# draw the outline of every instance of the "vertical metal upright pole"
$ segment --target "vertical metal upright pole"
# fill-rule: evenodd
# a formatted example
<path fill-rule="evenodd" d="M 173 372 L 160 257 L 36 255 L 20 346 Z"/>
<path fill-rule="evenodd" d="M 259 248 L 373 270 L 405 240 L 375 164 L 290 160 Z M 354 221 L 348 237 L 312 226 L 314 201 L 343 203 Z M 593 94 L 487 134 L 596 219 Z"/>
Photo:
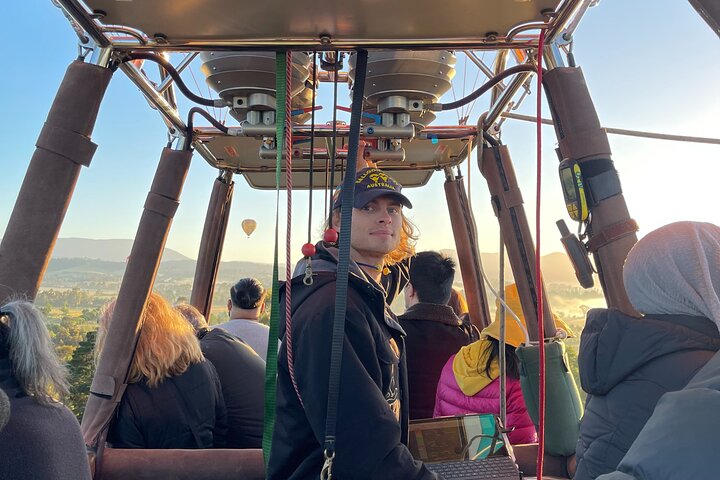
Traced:
<path fill-rule="evenodd" d="M 33 299 L 37 293 L 50 258 L 82 167 L 89 166 L 96 148 L 90 139 L 104 94 L 112 76 L 112 71 L 100 65 L 84 63 L 78 60 L 70 64 L 36 143 L 36 149 L 31 160 L 0 246 L 0 303 L 7 298 L 18 294 Z"/>
<path fill-rule="evenodd" d="M 208 207 L 200 245 L 190 300 L 190 304 L 196 307 L 209 321 L 212 304 L 212 300 L 227 228 L 234 187 L 232 179 L 233 175 L 231 171 L 224 171 L 215 179 Z"/>
<path fill-rule="evenodd" d="M 499 342 L 499 358 L 500 380 L 500 416 L 503 427 L 507 427 L 507 400 L 506 395 L 507 381 L 505 340 L 506 332 L 506 310 L 504 304 L 500 303 L 497 314 L 500 329 L 499 330 L 500 339 Z M 505 300 L 505 249 L 504 240 L 501 231 L 499 246 L 499 272 L 498 291 L 500 299 Z"/>
<path fill-rule="evenodd" d="M 507 147 L 502 145 L 483 148 L 481 170 L 488 183 L 493 207 L 498 220 L 518 291 L 530 339 L 537 340 L 537 295 L 543 295 L 544 323 L 546 338 L 555 337 L 556 330 L 543 284 L 537 281 L 535 273 L 535 250 L 530 229 L 524 209 L 522 195 L 519 188 Z"/>
<path fill-rule="evenodd" d="M 451 169 L 446 169 L 446 177 L 445 190 L 456 247 L 461 266 L 461 271 L 471 322 L 480 329 L 489 325 L 490 320 L 488 300 L 481 273 L 481 260 L 478 255 L 477 242 L 473 220 L 468 209 L 468 203 L 461 177 L 456 178 Z"/>
<path fill-rule="evenodd" d="M 588 200 L 590 213 L 588 249 L 594 256 L 595 264 L 608 307 L 619 309 L 630 315 L 637 314 L 627 298 L 622 275 L 623 265 L 629 251 L 637 241 L 637 224 L 631 219 L 622 191 L 618 174 L 612 161 L 608 138 L 601 126 L 581 69 L 572 67 L 557 67 L 543 75 L 543 82 L 554 123 L 562 159 L 574 159 L 579 163 L 585 189 L 589 193 Z"/>
<path fill-rule="evenodd" d="M 101 451 L 103 434 L 125 390 L 127 374 L 141 326 L 140 319 L 152 289 L 171 224 L 179 204 L 179 199 L 190 164 L 192 153 L 188 151 L 164 148 L 150 190 L 147 197 L 120 288 L 106 338 L 94 376 L 81 425 L 85 441 L 91 450 Z M 181 138 L 177 145 L 184 145 Z"/>

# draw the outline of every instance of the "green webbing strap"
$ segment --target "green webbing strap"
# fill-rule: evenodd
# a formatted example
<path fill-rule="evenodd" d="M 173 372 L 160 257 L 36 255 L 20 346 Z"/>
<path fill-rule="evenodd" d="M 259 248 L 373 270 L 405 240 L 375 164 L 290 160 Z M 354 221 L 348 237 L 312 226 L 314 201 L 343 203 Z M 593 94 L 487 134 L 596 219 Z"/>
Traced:
<path fill-rule="evenodd" d="M 278 262 L 279 246 L 279 216 L 280 194 L 281 165 L 284 143 L 284 126 L 286 118 L 286 60 L 287 52 L 276 53 L 276 148 L 277 152 L 276 161 L 276 205 L 274 254 L 270 319 L 268 348 L 266 358 L 266 368 L 264 396 L 264 413 L 263 452 L 266 469 L 268 464 L 272 440 L 275 418 L 278 343 L 280 306 L 279 301 L 279 267 Z"/>

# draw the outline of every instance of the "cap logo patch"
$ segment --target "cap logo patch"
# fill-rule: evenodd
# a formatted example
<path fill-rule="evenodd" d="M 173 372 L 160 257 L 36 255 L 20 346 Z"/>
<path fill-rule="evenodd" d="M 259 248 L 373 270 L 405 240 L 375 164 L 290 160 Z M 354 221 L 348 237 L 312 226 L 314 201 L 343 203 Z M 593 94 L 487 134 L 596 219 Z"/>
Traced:
<path fill-rule="evenodd" d="M 365 189 L 381 188 L 396 191 L 398 190 L 398 183 L 388 175 L 380 170 L 376 169 L 369 169 L 361 175 L 360 174 L 356 180 L 356 184 L 361 184 L 365 183 Z"/>
<path fill-rule="evenodd" d="M 369 175 L 369 176 L 372 181 L 377 183 L 380 182 L 387 182 L 388 180 L 388 176 L 384 173 L 373 173 Z"/>

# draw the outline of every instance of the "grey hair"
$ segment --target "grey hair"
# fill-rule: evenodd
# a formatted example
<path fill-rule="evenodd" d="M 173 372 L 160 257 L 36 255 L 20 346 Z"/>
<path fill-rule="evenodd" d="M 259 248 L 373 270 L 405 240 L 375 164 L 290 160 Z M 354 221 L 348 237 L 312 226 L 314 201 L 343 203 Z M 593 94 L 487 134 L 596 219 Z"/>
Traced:
<path fill-rule="evenodd" d="M 193 327 L 196 332 L 204 328 L 208 328 L 208 323 L 206 319 L 202 313 L 195 307 L 189 304 L 179 304 L 174 307 Z"/>
<path fill-rule="evenodd" d="M 8 339 L 8 349 L 14 375 L 23 390 L 40 404 L 49 405 L 68 394 L 67 373 L 65 366 L 60 362 L 57 356 L 42 314 L 32 303 L 25 300 L 14 300 L 0 308 L 6 316 L 6 322 L 9 328 Z"/>

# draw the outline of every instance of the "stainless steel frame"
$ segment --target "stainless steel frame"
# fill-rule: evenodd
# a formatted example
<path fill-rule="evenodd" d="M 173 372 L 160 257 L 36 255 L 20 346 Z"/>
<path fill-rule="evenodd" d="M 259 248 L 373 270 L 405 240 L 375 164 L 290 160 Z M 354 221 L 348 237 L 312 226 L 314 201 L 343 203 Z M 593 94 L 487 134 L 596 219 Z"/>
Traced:
<path fill-rule="evenodd" d="M 461 36 L 450 38 L 364 38 L 331 39 L 319 36 L 315 38 L 285 36 L 273 39 L 265 38 L 233 38 L 179 41 L 169 42 L 162 37 L 153 38 L 146 32 L 142 32 L 136 28 L 120 25 L 103 25 L 100 18 L 93 14 L 84 2 L 77 0 L 56 0 L 66 14 L 80 26 L 102 47 L 112 46 L 115 50 L 140 50 L 144 49 L 182 51 L 225 50 L 230 49 L 241 50 L 276 49 L 282 47 L 305 50 L 334 50 L 359 48 L 434 49 L 446 49 L 450 47 L 458 49 L 491 50 L 521 48 L 533 48 L 534 38 L 519 36 L 521 32 L 547 27 L 549 43 L 569 25 L 573 27 L 577 24 L 576 15 L 582 15 L 587 7 L 588 0 L 565 0 L 560 2 L 556 10 L 545 14 L 548 19 L 544 22 L 531 22 L 511 28 L 506 34 L 499 32 L 480 32 L 477 36 L 467 37 Z M 116 37 L 112 33 L 123 33 L 130 37 Z"/>
<path fill-rule="evenodd" d="M 90 10 L 85 2 L 78 0 L 53 0 L 76 26 L 80 26 L 95 44 L 95 52 L 100 51 L 104 57 L 109 53 L 135 50 L 178 51 L 190 51 L 176 68 L 181 71 L 191 63 L 200 50 L 249 50 L 276 49 L 280 47 L 306 50 L 332 50 L 356 48 L 445 49 L 449 47 L 460 49 L 485 50 L 536 49 L 536 36 L 520 35 L 520 33 L 539 28 L 546 28 L 549 43 L 566 29 L 574 29 L 588 5 L 589 0 L 564 0 L 559 3 L 555 11 L 546 13 L 547 21 L 526 23 L 510 29 L 505 36 L 492 32 L 485 32 L 473 38 L 408 38 L 397 40 L 390 39 L 364 38 L 328 42 L 326 38 L 312 40 L 288 37 L 274 40 L 261 40 L 230 38 L 220 41 L 216 40 L 168 43 L 160 36 L 154 38 L 135 28 L 122 25 L 104 25 L 101 18 Z M 185 136 L 187 128 L 175 104 L 172 78 L 164 75 L 158 88 L 136 67 L 130 63 L 122 63 L 120 68 L 140 89 L 153 107 L 158 109 L 172 136 Z M 519 75 L 506 85 L 498 85 L 494 91 L 496 98 L 483 124 L 486 129 L 499 119 L 519 89 L 523 86 L 532 73 L 525 73 Z M 202 136 L 221 134 L 205 129 L 194 144 L 197 152 L 211 165 L 218 167 L 218 160 L 203 143 Z M 453 136 L 459 132 L 428 127 L 418 137 L 422 139 L 435 138 L 445 138 L 449 135 Z M 469 57 L 486 75 L 491 73 L 488 68 L 483 69 L 475 55 Z M 294 131 L 300 135 L 309 135 L 309 127 L 295 127 Z M 316 136 L 331 135 L 331 129 L 317 128 Z M 272 131 L 254 132 L 255 135 L 274 136 L 274 127 Z M 476 133 L 463 131 L 457 136 L 467 136 Z"/>

